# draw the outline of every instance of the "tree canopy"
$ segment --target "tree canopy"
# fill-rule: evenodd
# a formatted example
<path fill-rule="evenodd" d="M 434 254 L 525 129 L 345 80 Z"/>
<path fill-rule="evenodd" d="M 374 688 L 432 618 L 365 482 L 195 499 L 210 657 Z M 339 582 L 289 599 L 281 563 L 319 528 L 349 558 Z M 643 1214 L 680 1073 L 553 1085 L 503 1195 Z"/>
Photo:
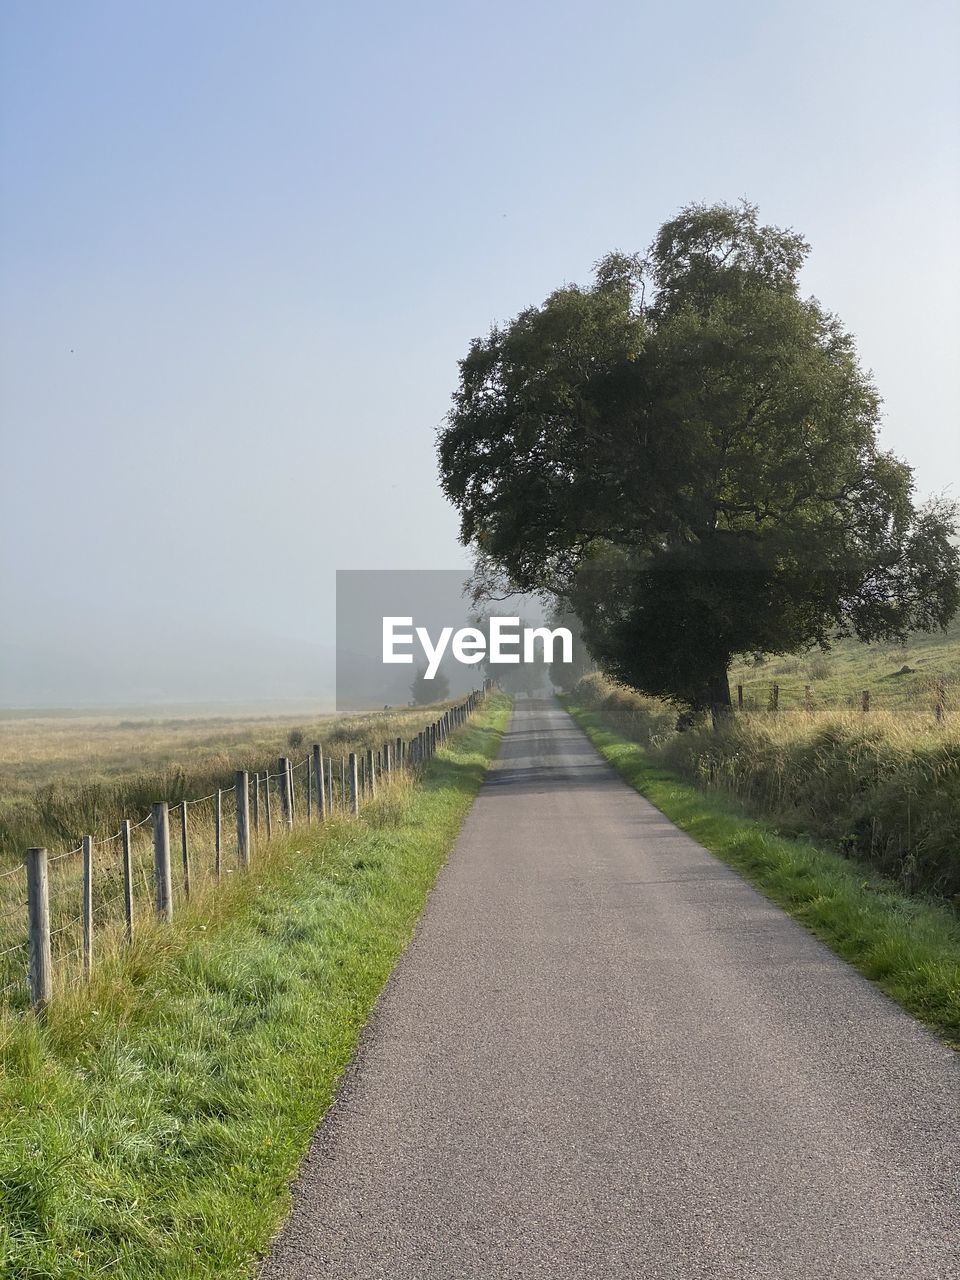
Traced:
<path fill-rule="evenodd" d="M 568 285 L 470 345 L 438 447 L 441 483 L 461 514 L 461 539 L 476 549 L 482 573 L 500 575 L 513 590 L 549 592 L 574 607 L 591 651 L 605 669 L 631 685 L 694 710 L 729 706 L 727 670 L 734 655 L 756 651 L 791 653 L 850 633 L 869 641 L 945 625 L 960 604 L 955 508 L 944 500 L 917 506 L 911 469 L 877 442 L 881 402 L 870 377 L 860 367 L 853 338 L 816 299 L 802 296 L 798 277 L 809 247 L 798 233 L 760 225 L 755 207 L 691 205 L 663 226 L 645 257 L 614 253 L 599 261 L 591 287 Z"/>

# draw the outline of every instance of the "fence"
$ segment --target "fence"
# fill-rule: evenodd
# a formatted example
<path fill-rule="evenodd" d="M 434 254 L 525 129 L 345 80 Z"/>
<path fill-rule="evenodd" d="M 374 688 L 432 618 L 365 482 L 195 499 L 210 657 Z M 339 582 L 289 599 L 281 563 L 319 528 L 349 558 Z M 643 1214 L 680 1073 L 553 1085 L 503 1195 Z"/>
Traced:
<path fill-rule="evenodd" d="M 777 682 L 770 682 L 769 693 L 766 703 L 759 703 L 755 697 L 746 697 L 743 683 L 736 684 L 736 699 L 738 710 L 757 710 L 764 706 L 766 710 L 776 713 L 781 710 L 781 685 Z M 947 713 L 947 682 L 945 676 L 936 676 L 933 683 L 930 706 L 938 724 L 943 724 Z M 847 704 L 858 709 L 865 715 L 870 713 L 872 704 L 871 689 L 864 688 L 846 700 Z M 819 708 L 813 693 L 813 687 L 810 683 L 803 685 L 803 697 L 796 707 L 810 713 Z M 818 709 L 837 709 L 830 704 L 824 704 Z"/>
<path fill-rule="evenodd" d="M 86 834 L 74 848 L 50 854 L 46 848 L 27 849 L 24 864 L 0 873 L 0 1002 L 40 1009 L 51 1000 L 55 986 L 90 980 L 100 941 L 102 948 L 133 941 L 145 910 L 165 922 L 172 921 L 177 908 L 200 890 L 247 872 L 259 843 L 299 826 L 320 822 L 335 814 L 358 817 L 363 804 L 397 776 L 419 772 L 453 731 L 462 727 L 487 695 L 489 682 L 409 739 L 397 738 L 365 753 L 351 752 L 335 762 L 317 743 L 302 761 L 280 756 L 276 772 L 236 772 L 233 786 L 171 805 L 166 801 L 155 802 L 149 815 L 137 823 L 125 819 L 117 832 L 99 841 Z"/>

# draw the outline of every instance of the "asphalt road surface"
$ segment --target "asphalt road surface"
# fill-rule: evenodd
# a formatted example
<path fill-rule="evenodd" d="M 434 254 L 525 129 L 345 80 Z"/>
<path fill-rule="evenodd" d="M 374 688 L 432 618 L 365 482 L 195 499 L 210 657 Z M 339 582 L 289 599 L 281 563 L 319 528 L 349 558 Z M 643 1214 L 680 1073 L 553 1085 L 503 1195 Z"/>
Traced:
<path fill-rule="evenodd" d="M 293 1211 L 262 1271 L 263 1280 L 412 1280 L 580 1278 L 670 1280 L 925 1280 L 960 1277 L 960 1059 L 617 779 L 559 705 L 519 701 L 503 750 L 461 832 L 408 951 L 393 975 L 295 1186 Z"/>

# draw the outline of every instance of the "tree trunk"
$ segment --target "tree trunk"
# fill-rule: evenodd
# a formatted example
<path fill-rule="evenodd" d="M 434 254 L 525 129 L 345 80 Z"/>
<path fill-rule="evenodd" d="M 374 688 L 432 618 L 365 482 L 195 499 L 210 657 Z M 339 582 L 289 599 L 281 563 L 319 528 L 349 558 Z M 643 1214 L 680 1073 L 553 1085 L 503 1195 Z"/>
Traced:
<path fill-rule="evenodd" d="M 714 730 L 718 729 L 729 720 L 732 714 L 732 701 L 727 666 L 709 679 L 706 700 L 710 710 Z"/>

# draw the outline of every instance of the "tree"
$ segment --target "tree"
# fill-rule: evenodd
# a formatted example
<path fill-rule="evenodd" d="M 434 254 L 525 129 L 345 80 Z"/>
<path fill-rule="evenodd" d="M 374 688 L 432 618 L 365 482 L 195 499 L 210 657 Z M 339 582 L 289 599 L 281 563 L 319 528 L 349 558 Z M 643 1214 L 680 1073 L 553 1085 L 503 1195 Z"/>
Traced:
<path fill-rule="evenodd" d="M 564 692 L 569 693 L 573 691 L 578 682 L 583 676 L 596 669 L 596 663 L 587 648 L 582 635 L 582 623 L 569 601 L 561 597 L 556 597 L 549 612 L 547 626 L 551 628 L 564 627 L 569 629 L 573 638 L 572 660 L 569 664 L 556 660 L 549 665 L 549 672 L 552 683 Z"/>
<path fill-rule="evenodd" d="M 470 346 L 437 448 L 442 486 L 461 514 L 461 539 L 477 551 L 481 579 L 499 576 L 512 590 L 547 592 L 566 599 L 581 618 L 586 645 L 607 671 L 642 691 L 670 699 L 689 712 L 711 708 L 716 721 L 731 706 L 727 670 L 735 654 L 796 652 L 850 634 L 870 641 L 945 626 L 959 605 L 956 508 L 942 499 L 917 507 L 911 469 L 878 445 L 879 396 L 858 362 L 853 338 L 815 299 L 800 297 L 798 274 L 809 248 L 795 232 L 760 226 L 753 205 L 690 206 L 661 228 L 645 259 L 614 252 L 598 264 L 592 287 L 566 286 Z"/>
<path fill-rule="evenodd" d="M 519 661 L 515 663 L 495 663 L 490 660 L 490 616 L 480 614 L 471 619 L 471 624 L 485 636 L 486 652 L 480 665 L 485 678 L 493 680 L 507 693 L 533 696 L 544 687 L 550 664 L 544 661 L 542 651 L 536 651 L 532 660 L 526 661 L 521 645 L 517 654 Z M 521 635 L 531 625 L 523 617 L 519 617 L 517 630 Z M 511 602 L 511 611 L 516 607 L 516 602 Z"/>
<path fill-rule="evenodd" d="M 417 670 L 410 687 L 414 702 L 418 705 L 427 705 L 447 700 L 450 692 L 449 679 L 442 669 L 438 669 L 433 678 L 428 681 L 426 677 L 426 667 Z"/>

